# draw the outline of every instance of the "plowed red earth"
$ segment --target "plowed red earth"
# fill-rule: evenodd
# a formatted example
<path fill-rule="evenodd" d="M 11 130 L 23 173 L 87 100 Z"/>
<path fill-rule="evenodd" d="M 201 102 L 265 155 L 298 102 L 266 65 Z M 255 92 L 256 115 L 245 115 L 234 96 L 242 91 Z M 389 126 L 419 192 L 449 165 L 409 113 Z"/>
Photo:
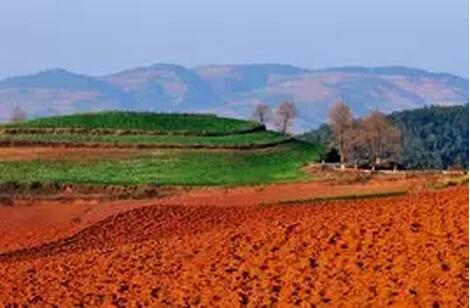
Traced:
<path fill-rule="evenodd" d="M 230 206 L 251 206 L 263 203 L 343 195 L 388 192 L 409 190 L 413 187 L 418 187 L 423 184 L 423 178 L 414 180 L 372 181 L 365 184 L 341 185 L 317 182 L 269 185 L 256 187 L 215 188 L 201 188 L 188 191 L 176 190 L 166 197 L 141 200 L 95 201 L 91 200 L 73 199 L 73 195 L 68 196 L 68 200 L 35 199 L 16 201 L 13 207 L 0 207 L 0 252 L 36 246 L 71 235 L 108 217 L 132 209 L 159 204 L 170 205 L 199 206 L 203 205 Z"/>
<path fill-rule="evenodd" d="M 31 248 L 4 253 L 0 257 L 0 303 L 7 306 L 15 304 L 73 306 L 187 306 L 226 307 L 275 305 L 282 306 L 315 306 L 374 307 L 386 306 L 468 307 L 468 187 L 457 187 L 438 191 L 412 192 L 405 196 L 361 200 L 318 202 L 312 204 L 272 206 L 217 204 L 192 206 L 180 204 L 159 204 L 138 208 L 109 217 L 84 229 L 72 236 Z"/>

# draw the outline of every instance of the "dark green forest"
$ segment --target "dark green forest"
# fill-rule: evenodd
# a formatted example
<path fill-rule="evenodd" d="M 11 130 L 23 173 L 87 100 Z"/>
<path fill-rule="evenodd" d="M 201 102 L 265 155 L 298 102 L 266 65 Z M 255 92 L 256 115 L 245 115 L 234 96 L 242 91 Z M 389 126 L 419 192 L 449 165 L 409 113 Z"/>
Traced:
<path fill-rule="evenodd" d="M 400 156 L 400 162 L 406 169 L 445 169 L 453 167 L 463 167 L 468 168 L 469 134 L 469 104 L 462 106 L 452 106 L 448 107 L 436 106 L 426 107 L 419 109 L 395 112 L 387 116 L 389 120 L 402 130 L 403 144 Z M 327 124 L 323 124 L 319 128 L 299 136 L 299 138 L 306 141 L 324 144 L 328 146 L 331 144 L 332 136 L 331 130 Z"/>

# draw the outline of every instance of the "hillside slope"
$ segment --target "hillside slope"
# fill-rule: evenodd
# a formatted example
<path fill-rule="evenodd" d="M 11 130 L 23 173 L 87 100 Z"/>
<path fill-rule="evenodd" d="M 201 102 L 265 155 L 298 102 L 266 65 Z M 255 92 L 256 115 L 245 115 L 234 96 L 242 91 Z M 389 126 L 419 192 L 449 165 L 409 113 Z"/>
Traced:
<path fill-rule="evenodd" d="M 369 68 L 358 68 L 346 67 L 312 71 L 306 71 L 281 75 L 271 72 L 263 85 L 246 91 L 234 92 L 227 91 L 223 98 L 224 104 L 214 110 L 220 114 L 234 116 L 249 116 L 253 108 L 253 103 L 258 100 L 266 102 L 273 108 L 282 100 L 294 99 L 300 114 L 296 127 L 298 131 L 306 130 L 321 123 L 326 119 L 328 110 L 333 103 L 341 99 L 347 101 L 352 108 L 356 116 L 361 116 L 372 109 L 378 109 L 387 113 L 409 109 L 414 109 L 429 105 L 449 105 L 462 104 L 468 101 L 468 80 L 452 75 L 431 73 L 426 71 L 399 67 Z M 219 74 L 219 80 L 229 80 L 230 73 Z M 231 72 L 237 72 L 237 67 L 233 66 Z M 214 83 L 214 75 L 208 81 Z M 250 88 L 247 84 L 243 88 Z"/>
<path fill-rule="evenodd" d="M 26 76 L 16 77 L 11 78 L 0 81 L 0 121 L 5 121 L 11 113 L 15 106 L 19 106 L 26 111 L 29 117 L 38 117 L 51 115 L 84 112 L 91 110 L 125 109 L 129 107 L 130 99 L 121 89 L 110 84 L 96 79 L 92 77 L 76 74 L 62 69 L 54 69 Z"/>
<path fill-rule="evenodd" d="M 274 108 L 283 100 L 294 100 L 300 113 L 295 126 L 295 131 L 304 131 L 322 123 L 326 118 L 327 111 L 334 102 L 340 99 L 346 100 L 353 108 L 356 116 L 361 116 L 370 109 L 378 109 L 384 112 L 390 112 L 417 108 L 429 105 L 449 105 L 464 104 L 468 102 L 468 80 L 451 74 L 435 73 L 403 67 L 383 67 L 379 68 L 345 67 L 313 70 L 278 64 L 227 65 L 211 65 L 201 66 L 191 69 L 169 64 L 159 64 L 151 66 L 126 70 L 108 76 L 92 77 L 79 75 L 62 70 L 51 70 L 27 76 L 10 78 L 0 82 L 0 121 L 6 121 L 16 106 L 20 106 L 32 117 L 100 110 L 118 109 L 175 112 L 196 112 L 215 113 L 225 116 L 245 118 L 250 116 L 255 102 L 261 100 Z"/>
<path fill-rule="evenodd" d="M 121 89 L 132 98 L 132 103 L 131 108 L 135 110 L 170 111 L 184 111 L 199 110 L 212 107 L 218 101 L 218 97 L 206 83 L 196 74 L 190 70 L 178 65 L 164 64 L 157 64 L 152 66 L 127 70 L 100 78 Z"/>
<path fill-rule="evenodd" d="M 102 112 L 49 117 L 0 126 L 0 162 L 0 184 L 10 182 L 27 183 L 64 183 L 112 185 L 152 184 L 167 185 L 248 185 L 278 182 L 301 181 L 309 178 L 309 174 L 302 168 L 310 162 L 318 160 L 323 147 L 295 140 L 284 134 L 266 130 L 264 126 L 254 122 L 199 114 L 177 114 L 137 112 Z M 41 154 L 43 148 L 53 148 L 55 155 L 47 157 Z M 8 155 L 8 149 L 16 149 L 13 155 Z M 66 149 L 74 149 L 72 156 Z"/>

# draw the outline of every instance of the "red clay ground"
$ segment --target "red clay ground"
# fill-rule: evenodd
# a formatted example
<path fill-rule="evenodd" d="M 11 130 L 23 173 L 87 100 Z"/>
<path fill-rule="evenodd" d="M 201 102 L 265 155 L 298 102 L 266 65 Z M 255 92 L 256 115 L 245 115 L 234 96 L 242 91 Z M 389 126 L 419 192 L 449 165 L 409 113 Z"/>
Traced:
<path fill-rule="evenodd" d="M 30 200 L 21 200 L 16 202 L 13 207 L 0 207 L 0 253 L 12 250 L 36 246 L 71 235 L 108 217 L 132 209 L 159 204 L 194 206 L 206 205 L 227 206 L 252 206 L 263 203 L 270 203 L 301 199 L 307 199 L 332 196 L 369 193 L 392 192 L 406 191 L 424 185 L 424 179 L 410 179 L 389 181 L 381 180 L 373 180 L 363 184 L 356 184 L 342 185 L 320 182 L 281 184 L 262 186 L 227 188 L 200 188 L 187 191 L 176 189 L 169 196 L 144 200 L 95 201 L 91 200 L 74 199 L 73 194 L 62 200 L 52 200 L 47 198 Z"/>
<path fill-rule="evenodd" d="M 210 192 L 197 192 L 185 203 L 172 203 L 185 195 L 160 200 L 113 216 L 93 224 L 72 236 L 33 248 L 14 251 L 0 256 L 0 304 L 12 304 L 108 306 L 180 306 L 237 307 L 241 305 L 256 306 L 324 305 L 353 307 L 394 305 L 399 306 L 468 307 L 468 187 L 456 187 L 437 191 L 412 192 L 405 196 L 362 200 L 320 202 L 298 205 L 259 206 L 242 198 L 241 189 L 230 192 L 222 199 L 209 199 Z M 263 191 L 259 191 L 258 198 L 263 200 Z"/>

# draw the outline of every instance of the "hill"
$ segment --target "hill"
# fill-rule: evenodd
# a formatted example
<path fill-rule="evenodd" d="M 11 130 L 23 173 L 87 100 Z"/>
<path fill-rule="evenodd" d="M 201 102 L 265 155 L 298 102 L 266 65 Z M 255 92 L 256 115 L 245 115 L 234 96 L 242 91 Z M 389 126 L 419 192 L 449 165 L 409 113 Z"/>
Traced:
<path fill-rule="evenodd" d="M 226 135 L 264 129 L 258 123 L 228 118 L 223 118 L 208 114 L 173 114 L 163 113 L 111 111 L 107 112 L 79 114 L 41 118 L 13 124 L 5 125 L 9 128 L 28 129 L 36 129 L 40 128 L 49 129 L 92 129 L 130 131 L 143 131 L 148 134 L 178 134 L 201 135 Z"/>
<path fill-rule="evenodd" d="M 207 82 L 213 91 L 220 96 L 225 96 L 255 90 L 264 87 L 269 84 L 283 79 L 295 77 L 309 72 L 309 70 L 288 65 L 276 64 L 256 64 L 252 65 L 214 65 L 198 66 L 193 69 L 202 79 Z"/>
<path fill-rule="evenodd" d="M 219 99 L 209 86 L 192 71 L 181 66 L 168 64 L 158 64 L 151 66 L 132 69 L 99 78 L 121 89 L 125 94 L 129 95 L 131 100 L 128 106 L 129 109 L 138 110 L 144 110 L 172 112 L 189 112 L 195 110 L 204 110 L 215 106 Z"/>
<path fill-rule="evenodd" d="M 469 146 L 468 142 L 469 134 L 469 108 L 468 104 L 463 106 L 452 106 L 448 107 L 436 106 L 426 107 L 418 109 L 392 113 L 388 117 L 401 131 L 403 135 L 403 147 L 400 158 L 401 162 L 406 168 L 415 169 L 427 169 L 431 168 L 440 169 L 445 169 L 450 167 L 457 166 L 468 168 L 469 153 Z M 331 142 L 331 130 L 327 124 L 323 124 L 317 129 L 302 135 L 301 139 L 315 143 L 319 143 L 327 145 Z"/>
<path fill-rule="evenodd" d="M 255 101 L 262 100 L 272 107 L 277 106 L 282 100 L 291 99 L 295 100 L 300 114 L 295 126 L 295 131 L 304 131 L 316 126 L 325 121 L 327 111 L 333 102 L 345 98 L 353 108 L 356 116 L 361 116 L 369 110 L 376 108 L 387 113 L 431 105 L 453 105 L 468 103 L 468 80 L 457 76 L 443 73 L 435 73 L 404 67 L 380 67 L 376 68 L 350 67 L 329 68 L 320 70 L 314 70 L 278 64 L 222 65 L 211 65 L 199 66 L 191 69 L 176 65 L 166 64 L 157 64 L 151 66 L 126 70 L 105 76 L 84 76 L 62 70 L 51 70 L 27 76 L 10 78 L 0 82 L 0 121 L 7 121 L 15 106 L 21 106 L 30 117 L 55 115 L 115 109 L 142 111 L 187 112 L 215 113 L 224 116 L 244 118 L 250 117 Z"/>
<path fill-rule="evenodd" d="M 130 98 L 121 89 L 106 82 L 101 81 L 96 78 L 72 73 L 62 69 L 54 69 L 26 76 L 16 77 L 11 78 L 0 81 L 0 121 L 6 121 L 15 106 L 19 106 L 26 111 L 29 117 L 38 117 L 63 114 L 114 109 L 127 109 Z"/>
<path fill-rule="evenodd" d="M 49 117 L 0 127 L 0 145 L 12 148 L 11 154 L 0 158 L 0 183 L 9 182 L 40 186 L 45 183 L 120 185 L 162 184 L 167 185 L 227 185 L 254 184 L 303 180 L 309 176 L 300 168 L 309 162 L 317 160 L 323 147 L 295 140 L 285 135 L 267 130 L 254 122 L 197 114 L 163 114 L 136 112 L 100 112 L 102 113 Z M 53 154 L 40 150 L 52 146 Z M 74 149 L 74 155 L 70 155 L 70 149 Z"/>

